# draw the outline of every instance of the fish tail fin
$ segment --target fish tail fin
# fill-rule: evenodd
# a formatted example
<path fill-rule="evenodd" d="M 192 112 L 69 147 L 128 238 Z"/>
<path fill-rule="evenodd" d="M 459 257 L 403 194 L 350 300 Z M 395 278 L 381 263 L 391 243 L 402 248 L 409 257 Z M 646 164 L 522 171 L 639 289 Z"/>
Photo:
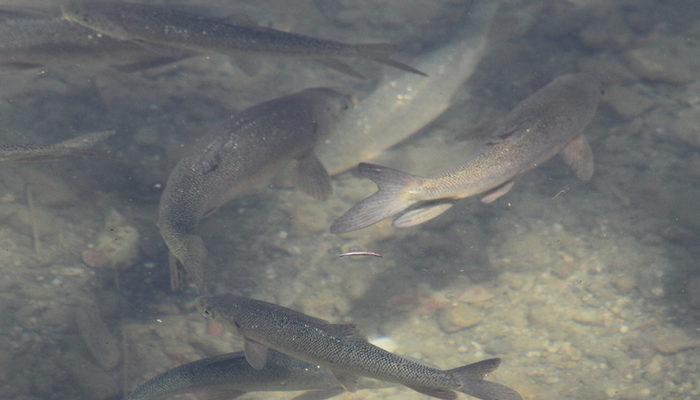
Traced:
<path fill-rule="evenodd" d="M 378 186 L 378 191 L 358 203 L 331 224 L 331 233 L 343 233 L 357 230 L 377 223 L 406 209 L 415 203 L 407 189 L 418 186 L 424 179 L 398 170 L 372 164 L 362 163 L 357 167 L 361 175 L 370 179 Z"/>
<path fill-rule="evenodd" d="M 208 259 L 208 252 L 201 237 L 193 234 L 175 234 L 171 233 L 163 236 L 168 247 L 173 256 L 183 266 L 188 277 L 196 285 L 198 290 L 203 293 L 207 292 L 206 282 L 206 278 Z"/>
<path fill-rule="evenodd" d="M 501 360 L 498 358 L 494 358 L 481 361 L 446 371 L 461 385 L 456 390 L 474 397 L 484 400 L 522 400 L 522 396 L 514 390 L 504 385 L 497 383 L 484 380 L 487 374 L 498 368 Z"/>
<path fill-rule="evenodd" d="M 393 44 L 381 43 L 377 43 L 375 44 L 366 44 L 356 45 L 355 49 L 358 53 L 375 61 L 401 70 L 424 76 L 428 76 L 427 74 L 411 66 L 391 58 L 390 55 L 398 51 L 398 46 Z"/>

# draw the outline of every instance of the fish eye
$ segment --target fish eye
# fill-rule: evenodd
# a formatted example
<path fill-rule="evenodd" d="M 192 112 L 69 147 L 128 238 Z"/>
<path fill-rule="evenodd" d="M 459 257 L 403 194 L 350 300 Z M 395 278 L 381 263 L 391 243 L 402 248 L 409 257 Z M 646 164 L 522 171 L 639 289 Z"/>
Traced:
<path fill-rule="evenodd" d="M 203 309 L 201 312 L 203 316 L 207 317 L 208 318 L 212 316 L 211 312 L 207 309 Z"/>

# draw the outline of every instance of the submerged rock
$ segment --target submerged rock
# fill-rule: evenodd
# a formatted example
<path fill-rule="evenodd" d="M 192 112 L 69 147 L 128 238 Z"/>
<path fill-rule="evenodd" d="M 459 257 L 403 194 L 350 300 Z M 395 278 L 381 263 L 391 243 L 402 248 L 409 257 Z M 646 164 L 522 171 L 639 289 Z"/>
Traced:
<path fill-rule="evenodd" d="M 471 306 L 464 304 L 459 304 L 455 306 L 443 309 L 438 316 L 438 323 L 441 329 L 447 333 L 453 333 L 475 326 L 480 323 L 482 318 L 479 312 Z"/>

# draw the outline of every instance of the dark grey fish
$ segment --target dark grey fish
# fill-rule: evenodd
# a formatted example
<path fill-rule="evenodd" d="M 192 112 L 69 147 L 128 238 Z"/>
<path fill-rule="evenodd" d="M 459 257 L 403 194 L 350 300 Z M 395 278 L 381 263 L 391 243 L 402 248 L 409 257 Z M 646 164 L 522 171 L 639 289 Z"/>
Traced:
<path fill-rule="evenodd" d="M 358 168 L 361 175 L 373 180 L 380 190 L 354 206 L 332 224 L 330 232 L 341 233 L 361 229 L 403 212 L 394 222 L 395 227 L 407 227 L 422 223 L 438 216 L 451 207 L 455 201 L 479 194 L 483 202 L 490 203 L 507 193 L 512 187 L 515 179 L 560 153 L 579 179 L 589 180 L 593 173 L 593 158 L 591 150 L 582 132 L 595 115 L 601 92 L 598 82 L 591 76 L 584 74 L 568 74 L 557 78 L 520 103 L 500 122 L 476 155 L 465 162 L 434 177 L 421 177 L 378 165 L 362 163 Z"/>
<path fill-rule="evenodd" d="M 341 113 L 351 105 L 351 98 L 332 89 L 322 88 L 313 88 L 262 103 L 243 111 L 232 120 L 198 141 L 178 163 L 169 178 L 161 198 L 158 221 L 160 231 L 173 257 L 171 261 L 179 261 L 201 291 L 205 289 L 205 270 L 207 262 L 207 252 L 201 237 L 194 233 L 198 222 L 206 215 L 234 198 L 254 191 L 293 160 L 297 160 L 299 183 L 303 190 L 318 199 L 325 199 L 331 192 L 330 177 L 314 153 L 313 149 L 319 138 L 325 135 Z M 174 287 L 178 287 L 176 267 L 171 270 Z"/>
<path fill-rule="evenodd" d="M 205 316 L 219 320 L 245 338 L 245 356 L 253 368 L 262 368 L 266 365 L 270 348 L 307 362 L 328 367 L 346 389 L 352 391 L 357 387 L 357 377 L 363 376 L 389 382 L 399 383 L 424 394 L 441 399 L 456 399 L 458 391 L 481 399 L 492 400 L 518 400 L 522 397 L 513 390 L 501 384 L 485 381 L 484 377 L 498 367 L 501 359 L 490 359 L 449 370 L 439 370 L 396 355 L 371 344 L 351 325 L 330 323 L 278 305 L 229 294 L 213 296 L 203 296 L 198 299 L 198 306 Z"/>
<path fill-rule="evenodd" d="M 414 68 L 390 58 L 389 55 L 395 51 L 395 46 L 384 44 L 350 44 L 328 40 L 247 24 L 236 24 L 227 19 L 207 17 L 178 9 L 142 4 L 115 2 L 94 2 L 80 1 L 67 4 L 62 7 L 63 14 L 66 19 L 117 39 L 135 41 L 157 52 L 162 49 L 174 48 L 200 52 L 212 52 L 229 54 L 233 51 L 239 51 L 298 56 L 335 58 L 356 57 L 369 59 L 416 74 L 426 75 Z"/>
<path fill-rule="evenodd" d="M 57 143 L 47 145 L 13 144 L 0 144 L 0 162 L 5 161 L 32 161 L 57 159 L 73 155 L 89 154 L 95 146 L 113 135 L 116 131 L 111 130 L 87 134 Z"/>
<path fill-rule="evenodd" d="M 169 370 L 145 382 L 128 395 L 124 400 L 153 400 L 168 399 L 179 394 L 196 393 L 199 400 L 236 398 L 247 392 L 270 391 L 311 391 L 295 398 L 305 398 L 324 399 L 332 397 L 345 391 L 340 385 L 329 369 L 301 361 L 274 351 L 269 354 L 268 361 L 263 369 L 257 370 L 251 367 L 242 352 L 229 353 L 188 363 Z M 388 386 L 374 381 L 364 380 L 360 383 L 362 388 L 379 388 Z"/>
<path fill-rule="evenodd" d="M 108 65 L 127 70 L 136 70 L 139 65 L 149 66 L 174 62 L 190 56 L 190 52 L 182 50 L 166 55 L 156 55 L 136 44 L 111 38 L 79 25 L 73 24 L 61 18 L 14 18 L 0 21 L 0 65 L 22 69 L 58 65 Z"/>

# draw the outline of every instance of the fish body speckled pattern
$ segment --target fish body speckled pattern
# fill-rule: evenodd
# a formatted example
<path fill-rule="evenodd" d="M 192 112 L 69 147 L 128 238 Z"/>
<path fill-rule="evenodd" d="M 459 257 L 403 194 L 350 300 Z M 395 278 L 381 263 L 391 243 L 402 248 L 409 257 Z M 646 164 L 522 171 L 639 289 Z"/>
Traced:
<path fill-rule="evenodd" d="M 455 399 L 458 391 L 481 399 L 492 400 L 511 400 L 522 399 L 518 393 L 504 385 L 484 380 L 485 375 L 497 368 L 500 363 L 500 359 L 490 359 L 449 370 L 440 370 L 410 360 L 384 350 L 368 342 L 351 324 L 333 324 L 275 304 L 230 294 L 215 295 L 198 298 L 198 306 L 203 315 L 220 321 L 245 338 L 245 356 L 253 368 L 264 368 L 269 357 L 270 349 L 281 352 L 310 363 L 328 367 L 344 388 L 351 391 L 356 389 L 358 376 L 363 376 L 389 382 L 398 383 L 430 396 L 443 399 Z"/>
<path fill-rule="evenodd" d="M 185 49 L 195 51 L 230 54 L 237 51 L 313 57 L 356 57 L 365 58 L 420 75 L 425 73 L 388 57 L 395 51 L 395 46 L 384 44 L 350 44 L 303 35 L 257 26 L 251 23 L 237 24 L 227 19 L 207 17 L 171 8 L 124 2 L 95 2 L 81 1 L 67 4 L 62 7 L 63 14 L 66 19 L 116 39 L 137 41 L 145 47 L 158 51 L 164 51 L 168 49 Z"/>
<path fill-rule="evenodd" d="M 173 257 L 181 263 L 200 291 L 205 290 L 207 252 L 201 237 L 195 233 L 198 222 L 206 215 L 234 198 L 254 191 L 265 184 L 274 174 L 294 160 L 298 161 L 299 184 L 303 190 L 318 199 L 325 199 L 331 192 L 330 177 L 314 153 L 314 146 L 328 131 L 340 115 L 351 106 L 351 100 L 349 96 L 328 88 L 312 88 L 256 105 L 242 112 L 213 132 L 199 140 L 178 163 L 170 175 L 161 197 L 158 220 L 159 229 Z M 173 268 L 170 273 L 177 275 Z"/>
<path fill-rule="evenodd" d="M 504 195 L 512 188 L 514 180 L 560 153 L 564 161 L 572 167 L 577 177 L 583 180 L 589 180 L 593 173 L 593 158 L 591 150 L 582 133 L 594 116 L 601 96 L 601 89 L 596 79 L 586 74 L 569 74 L 560 76 L 521 102 L 499 122 L 475 156 L 455 167 L 428 179 L 382 166 L 362 163 L 359 167 L 360 174 L 375 181 L 379 189 L 376 193 L 358 203 L 335 221 L 331 227 L 331 232 L 342 233 L 356 230 L 369 226 L 389 217 L 400 214 L 394 221 L 395 227 L 406 227 L 420 224 L 438 216 L 450 208 L 455 200 L 480 195 L 483 202 L 489 203 Z"/>

